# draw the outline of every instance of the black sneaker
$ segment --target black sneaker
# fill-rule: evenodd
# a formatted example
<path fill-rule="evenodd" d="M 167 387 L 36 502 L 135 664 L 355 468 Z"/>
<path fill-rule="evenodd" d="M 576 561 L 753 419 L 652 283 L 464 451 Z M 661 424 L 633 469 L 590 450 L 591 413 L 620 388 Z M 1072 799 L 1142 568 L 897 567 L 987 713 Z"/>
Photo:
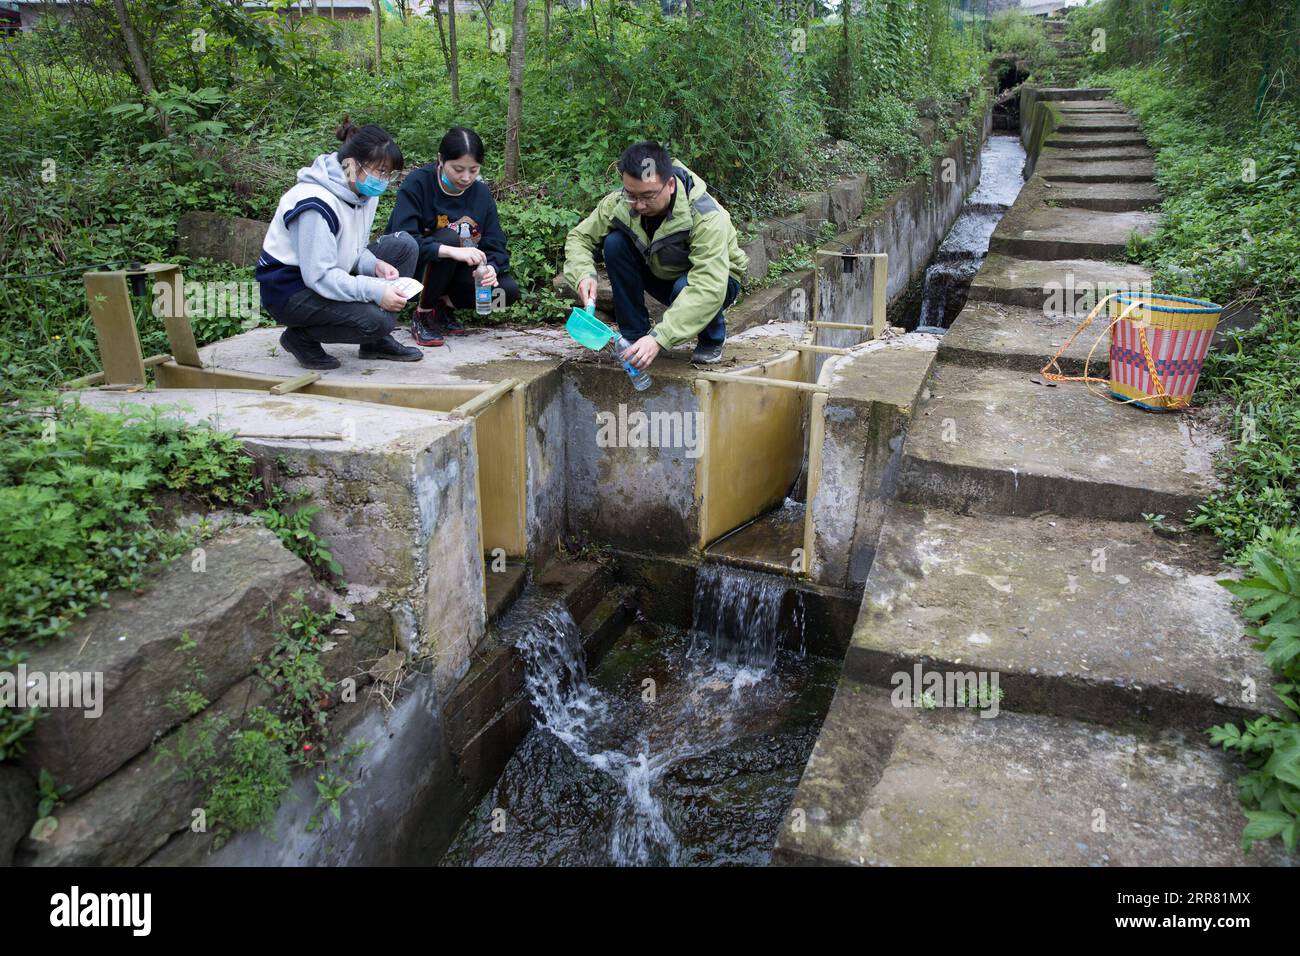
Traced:
<path fill-rule="evenodd" d="M 376 341 L 361 344 L 359 348 L 359 358 L 363 360 L 387 360 L 407 362 L 420 361 L 423 357 L 422 349 L 411 346 L 405 346 L 400 343 L 390 334 Z"/>
<path fill-rule="evenodd" d="M 721 361 L 723 348 L 722 344 L 698 343 L 692 355 L 691 362 L 697 364 L 714 364 Z"/>
<path fill-rule="evenodd" d="M 455 310 L 445 307 L 439 308 L 438 319 L 442 328 L 446 334 L 459 336 L 468 334 L 469 329 L 456 318 Z"/>
<path fill-rule="evenodd" d="M 311 339 L 296 328 L 286 328 L 280 338 L 280 346 L 295 358 L 302 367 L 312 370 L 328 370 L 340 367 L 340 361 L 325 351 L 319 343 Z"/>
<path fill-rule="evenodd" d="M 412 320 L 411 331 L 413 339 L 418 345 L 428 347 L 438 347 L 444 345 L 443 331 L 438 321 L 438 314 L 433 310 L 417 309 Z"/>

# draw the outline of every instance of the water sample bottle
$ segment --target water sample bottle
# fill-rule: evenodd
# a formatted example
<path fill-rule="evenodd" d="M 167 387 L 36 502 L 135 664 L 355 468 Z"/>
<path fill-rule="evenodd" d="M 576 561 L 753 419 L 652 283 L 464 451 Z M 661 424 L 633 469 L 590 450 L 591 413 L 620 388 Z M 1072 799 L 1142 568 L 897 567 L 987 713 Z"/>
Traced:
<path fill-rule="evenodd" d="M 652 383 L 651 377 L 646 371 L 638 369 L 629 362 L 623 359 L 622 354 L 633 344 L 620 334 L 615 343 L 612 343 L 616 356 L 630 377 L 636 390 L 641 391 L 650 387 Z"/>
<path fill-rule="evenodd" d="M 487 268 L 485 263 L 474 270 L 475 302 L 476 314 L 485 316 L 491 314 L 492 308 L 493 288 L 484 282 L 484 278 Z"/>

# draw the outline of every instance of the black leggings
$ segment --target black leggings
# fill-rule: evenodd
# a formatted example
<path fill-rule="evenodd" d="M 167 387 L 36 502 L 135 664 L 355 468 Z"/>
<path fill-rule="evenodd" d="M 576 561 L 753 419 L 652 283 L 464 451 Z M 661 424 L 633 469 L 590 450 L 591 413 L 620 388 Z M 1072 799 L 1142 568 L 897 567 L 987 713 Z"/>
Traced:
<path fill-rule="evenodd" d="M 472 266 L 455 259 L 441 257 L 420 261 L 418 274 L 424 286 L 418 304 L 420 309 L 435 309 L 444 294 L 448 296 L 456 309 L 471 309 L 475 307 L 475 289 Z M 509 305 L 519 301 L 520 291 L 516 280 L 507 273 L 499 272 L 497 276 L 499 287 L 505 295 L 505 304 Z M 444 244 L 459 247 L 461 238 L 449 227 L 431 234 L 433 238 Z"/>

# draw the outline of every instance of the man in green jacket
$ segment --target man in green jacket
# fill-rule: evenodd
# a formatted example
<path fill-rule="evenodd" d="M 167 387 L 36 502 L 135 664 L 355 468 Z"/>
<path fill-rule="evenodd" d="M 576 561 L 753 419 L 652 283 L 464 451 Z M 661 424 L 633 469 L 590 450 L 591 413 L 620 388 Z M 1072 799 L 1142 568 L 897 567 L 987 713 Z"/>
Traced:
<path fill-rule="evenodd" d="M 697 337 L 692 362 L 713 363 L 720 361 L 725 334 L 724 311 L 738 295 L 748 264 L 727 211 L 708 194 L 703 179 L 672 159 L 659 143 L 641 141 L 626 149 L 618 163 L 624 187 L 605 196 L 589 216 L 567 233 L 564 277 L 584 305 L 596 298 L 595 249 L 600 246 L 613 290 L 616 319 L 623 336 L 633 343 L 623 357 L 640 370 L 649 366 L 661 351 Z M 652 331 L 643 295 L 648 292 L 669 308 Z"/>

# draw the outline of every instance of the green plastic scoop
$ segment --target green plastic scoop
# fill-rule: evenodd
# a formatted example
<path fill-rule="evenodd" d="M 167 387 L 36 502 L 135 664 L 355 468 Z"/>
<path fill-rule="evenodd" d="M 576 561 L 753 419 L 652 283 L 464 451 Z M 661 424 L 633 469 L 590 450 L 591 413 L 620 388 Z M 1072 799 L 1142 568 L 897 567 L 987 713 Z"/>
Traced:
<path fill-rule="evenodd" d="M 602 351 L 614 337 L 614 332 L 603 322 L 594 317 L 594 302 L 590 302 L 587 309 L 573 308 L 566 324 L 566 329 L 572 338 L 581 345 L 595 351 Z"/>

